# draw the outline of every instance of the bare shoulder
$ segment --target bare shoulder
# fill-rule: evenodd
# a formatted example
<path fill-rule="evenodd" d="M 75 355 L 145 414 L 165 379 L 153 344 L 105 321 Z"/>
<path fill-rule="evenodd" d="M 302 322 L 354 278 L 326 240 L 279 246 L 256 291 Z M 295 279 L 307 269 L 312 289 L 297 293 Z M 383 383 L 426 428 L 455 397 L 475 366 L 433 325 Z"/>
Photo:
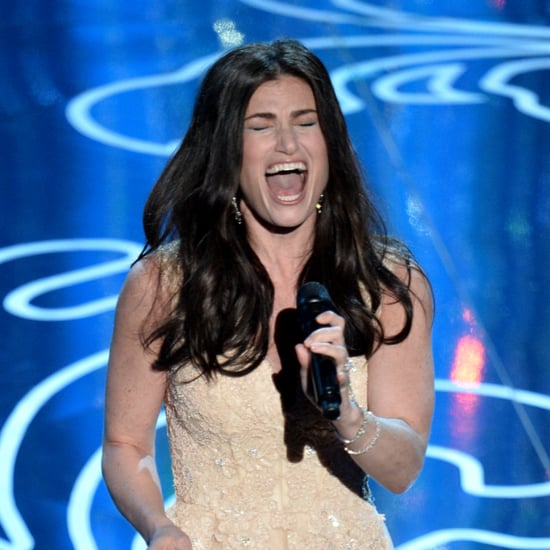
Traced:
<path fill-rule="evenodd" d="M 391 255 L 385 258 L 384 263 L 389 270 L 405 285 L 409 292 L 413 307 L 413 314 L 422 316 L 424 321 L 429 325 L 431 325 L 434 313 L 434 298 L 432 286 L 427 276 L 420 266 L 415 262 L 401 256 Z M 382 301 L 381 318 L 396 317 L 400 319 L 404 313 L 401 304 L 395 300 L 395 295 L 391 292 L 387 290 L 383 292 Z"/>
<path fill-rule="evenodd" d="M 140 260 L 132 266 L 126 277 L 119 296 L 116 313 L 116 324 L 119 325 L 121 321 L 128 326 L 137 324 L 138 321 L 144 321 L 148 316 L 154 307 L 156 301 L 156 297 L 159 292 L 159 281 L 160 273 L 158 263 L 154 258 L 145 258 Z"/>
<path fill-rule="evenodd" d="M 129 321 L 136 322 L 140 320 L 159 321 L 166 315 L 167 310 L 177 291 L 179 280 L 178 266 L 171 251 L 163 249 L 144 257 L 133 265 L 128 273 L 120 294 L 117 309 L 117 316 L 124 316 Z"/>

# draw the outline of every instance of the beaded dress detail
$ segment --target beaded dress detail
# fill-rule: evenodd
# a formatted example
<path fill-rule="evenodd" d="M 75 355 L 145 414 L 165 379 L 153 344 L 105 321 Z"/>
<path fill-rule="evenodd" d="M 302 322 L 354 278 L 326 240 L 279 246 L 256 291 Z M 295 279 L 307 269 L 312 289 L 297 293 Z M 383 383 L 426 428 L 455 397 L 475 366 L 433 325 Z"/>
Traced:
<path fill-rule="evenodd" d="M 270 363 L 266 359 L 257 369 L 242 377 L 219 375 L 210 383 L 203 377 L 192 377 L 192 366 L 171 373 L 165 403 L 176 498 L 176 503 L 169 511 L 170 517 L 190 536 L 195 550 L 234 549 L 246 548 L 266 550 L 341 550 L 363 549 L 382 550 L 393 548 L 382 517 L 371 502 L 366 476 L 346 452 L 334 434 L 332 427 L 306 398 L 301 389 L 297 370 L 273 375 Z M 367 361 L 355 357 L 351 378 L 357 399 L 366 405 Z"/>

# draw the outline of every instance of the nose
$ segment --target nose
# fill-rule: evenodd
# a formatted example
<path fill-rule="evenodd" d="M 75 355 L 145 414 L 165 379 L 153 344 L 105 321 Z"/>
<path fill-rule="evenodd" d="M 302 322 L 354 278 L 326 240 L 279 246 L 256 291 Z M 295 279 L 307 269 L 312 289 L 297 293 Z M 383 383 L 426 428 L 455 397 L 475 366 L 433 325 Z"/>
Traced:
<path fill-rule="evenodd" d="M 297 136 L 293 127 L 284 125 L 286 126 L 278 128 L 277 139 L 277 150 L 286 154 L 291 154 L 295 153 L 298 148 Z"/>

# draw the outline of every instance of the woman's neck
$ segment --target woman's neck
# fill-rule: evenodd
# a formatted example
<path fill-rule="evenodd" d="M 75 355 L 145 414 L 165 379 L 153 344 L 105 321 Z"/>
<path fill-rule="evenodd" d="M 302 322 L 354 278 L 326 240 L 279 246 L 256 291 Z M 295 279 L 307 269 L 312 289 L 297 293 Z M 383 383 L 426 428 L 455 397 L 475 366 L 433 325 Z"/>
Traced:
<path fill-rule="evenodd" d="M 291 283 L 296 284 L 298 277 L 301 272 L 311 253 L 313 243 L 314 231 L 314 224 L 309 224 L 283 232 L 271 230 L 259 224 L 252 222 L 247 228 L 250 245 L 266 269 L 275 285 L 279 282 L 285 284 Z"/>

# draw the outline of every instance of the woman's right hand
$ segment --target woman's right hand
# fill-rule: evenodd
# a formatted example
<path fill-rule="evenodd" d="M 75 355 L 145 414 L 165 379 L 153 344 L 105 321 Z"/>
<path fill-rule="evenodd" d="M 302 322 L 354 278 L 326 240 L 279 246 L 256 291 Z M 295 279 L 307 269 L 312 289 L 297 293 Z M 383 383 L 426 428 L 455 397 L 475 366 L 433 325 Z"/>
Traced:
<path fill-rule="evenodd" d="M 149 543 L 148 550 L 192 550 L 191 541 L 187 535 L 174 525 L 166 525 L 157 529 L 154 533 Z"/>

